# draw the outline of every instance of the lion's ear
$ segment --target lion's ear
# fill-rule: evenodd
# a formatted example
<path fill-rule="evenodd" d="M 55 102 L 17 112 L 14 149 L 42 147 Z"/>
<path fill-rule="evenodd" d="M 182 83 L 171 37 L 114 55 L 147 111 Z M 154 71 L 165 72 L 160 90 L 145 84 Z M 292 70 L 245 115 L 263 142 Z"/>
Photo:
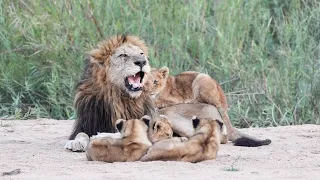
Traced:
<path fill-rule="evenodd" d="M 200 119 L 199 119 L 195 116 L 192 117 L 192 123 L 195 130 L 198 126 L 200 122 Z"/>
<path fill-rule="evenodd" d="M 149 127 L 149 125 L 151 118 L 147 115 L 145 115 L 141 118 L 142 122 L 143 120 L 145 124 Z"/>
<path fill-rule="evenodd" d="M 101 50 L 97 49 L 93 49 L 93 50 L 89 52 L 90 57 L 90 61 L 91 63 L 95 63 L 99 65 L 100 65 L 104 64 L 105 60 L 104 62 L 104 56 L 101 52 Z"/>
<path fill-rule="evenodd" d="M 95 62 L 93 61 L 98 61 L 102 60 L 103 56 L 104 55 L 100 52 L 102 51 L 98 49 L 94 49 L 90 51 L 89 54 L 91 58 L 91 61 Z"/>
<path fill-rule="evenodd" d="M 159 69 L 159 71 L 163 78 L 167 78 L 169 75 L 169 68 L 165 66 L 163 66 L 163 67 Z"/>
<path fill-rule="evenodd" d="M 122 129 L 124 125 L 124 123 L 127 121 L 123 119 L 118 119 L 115 124 L 116 124 L 116 128 L 120 133 Z"/>

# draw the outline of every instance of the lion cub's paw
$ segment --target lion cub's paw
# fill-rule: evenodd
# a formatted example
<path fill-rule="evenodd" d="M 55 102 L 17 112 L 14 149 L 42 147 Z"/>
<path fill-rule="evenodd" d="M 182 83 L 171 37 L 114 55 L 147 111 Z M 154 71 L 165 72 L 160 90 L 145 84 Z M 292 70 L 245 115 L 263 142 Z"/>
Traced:
<path fill-rule="evenodd" d="M 186 137 L 180 137 L 181 142 L 189 141 L 188 140 L 188 138 Z"/>
<path fill-rule="evenodd" d="M 89 138 L 87 134 L 80 132 L 82 133 L 77 134 L 77 135 L 74 140 L 68 140 L 65 145 L 64 148 L 75 152 L 83 152 L 85 151 L 87 146 L 89 142 Z"/>

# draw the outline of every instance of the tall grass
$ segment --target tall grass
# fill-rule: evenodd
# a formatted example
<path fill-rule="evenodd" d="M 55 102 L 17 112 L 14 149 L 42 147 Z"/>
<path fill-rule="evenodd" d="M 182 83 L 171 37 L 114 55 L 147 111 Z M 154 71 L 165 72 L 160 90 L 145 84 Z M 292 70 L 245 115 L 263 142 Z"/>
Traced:
<path fill-rule="evenodd" d="M 311 123 L 320 124 L 320 3 L 316 0 L 229 0 L 223 1 L 211 0 L 185 1 L 167 0 L 128 0 L 110 1 L 106 0 L 86 1 L 49 1 L 0 0 L 0 117 L 24 119 L 42 117 L 61 119 L 75 119 L 72 105 L 75 85 L 82 73 L 85 53 L 106 37 L 116 34 L 127 33 L 138 35 L 146 41 L 150 48 L 150 60 L 153 67 L 168 66 L 173 74 L 188 70 L 195 70 L 208 73 L 222 84 L 230 104 L 230 116 L 234 124 L 239 127 L 258 126 L 269 126 Z"/>

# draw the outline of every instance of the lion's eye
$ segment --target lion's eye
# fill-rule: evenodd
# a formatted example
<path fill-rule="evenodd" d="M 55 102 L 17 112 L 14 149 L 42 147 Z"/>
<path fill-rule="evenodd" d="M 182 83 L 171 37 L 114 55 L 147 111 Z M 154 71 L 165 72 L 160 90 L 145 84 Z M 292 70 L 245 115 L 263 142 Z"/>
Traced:
<path fill-rule="evenodd" d="M 154 80 L 153 84 L 156 85 L 158 85 L 158 81 L 156 80 Z"/>
<path fill-rule="evenodd" d="M 128 54 L 121 54 L 117 57 L 128 57 Z"/>
<path fill-rule="evenodd" d="M 139 54 L 143 56 L 145 54 L 142 52 Z"/>

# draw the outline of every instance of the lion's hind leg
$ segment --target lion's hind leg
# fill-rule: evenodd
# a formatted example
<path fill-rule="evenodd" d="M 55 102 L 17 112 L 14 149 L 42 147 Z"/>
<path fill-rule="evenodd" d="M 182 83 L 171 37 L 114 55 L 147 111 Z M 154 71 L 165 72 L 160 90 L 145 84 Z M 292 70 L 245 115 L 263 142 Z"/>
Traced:
<path fill-rule="evenodd" d="M 215 106 L 218 108 L 222 107 L 221 97 L 218 86 L 217 82 L 211 78 L 211 77 L 206 74 L 199 74 L 195 79 L 192 84 L 193 92 L 194 99 L 200 102 L 214 105 Z"/>
<path fill-rule="evenodd" d="M 89 142 L 89 136 L 86 134 L 82 132 L 78 133 L 74 140 L 68 140 L 65 145 L 64 148 L 70 150 L 74 152 L 84 152 L 86 149 Z"/>

